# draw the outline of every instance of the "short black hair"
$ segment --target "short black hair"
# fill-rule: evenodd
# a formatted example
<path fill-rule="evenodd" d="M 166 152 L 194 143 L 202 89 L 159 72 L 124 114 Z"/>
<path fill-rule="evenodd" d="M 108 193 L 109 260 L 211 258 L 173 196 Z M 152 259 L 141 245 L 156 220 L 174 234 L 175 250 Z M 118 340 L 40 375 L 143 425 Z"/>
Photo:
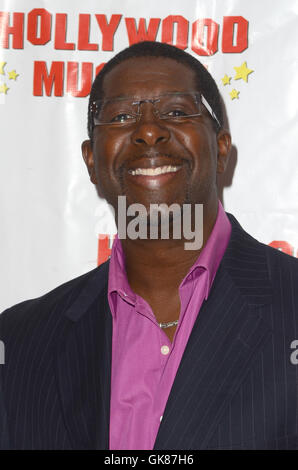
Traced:
<path fill-rule="evenodd" d="M 89 99 L 88 112 L 88 136 L 92 142 L 93 126 L 91 108 L 92 103 L 97 100 L 103 98 L 103 80 L 107 73 L 112 70 L 115 66 L 128 59 L 139 57 L 160 57 L 169 58 L 186 65 L 195 73 L 198 89 L 203 95 L 208 102 L 215 114 L 220 124 L 215 126 L 218 132 L 223 126 L 223 107 L 219 91 L 215 81 L 203 64 L 193 56 L 178 48 L 171 45 L 153 41 L 144 41 L 132 45 L 121 51 L 106 63 L 96 77 L 92 85 Z"/>

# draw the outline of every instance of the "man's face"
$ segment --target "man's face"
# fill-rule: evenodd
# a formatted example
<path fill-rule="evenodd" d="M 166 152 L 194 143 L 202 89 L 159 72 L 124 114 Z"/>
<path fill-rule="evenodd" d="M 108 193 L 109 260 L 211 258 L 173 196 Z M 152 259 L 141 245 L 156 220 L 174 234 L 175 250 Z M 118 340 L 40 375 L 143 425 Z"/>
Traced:
<path fill-rule="evenodd" d="M 141 104 L 142 118 L 137 122 L 124 127 L 95 126 L 92 147 L 89 141 L 85 141 L 82 146 L 83 154 L 92 181 L 97 187 L 99 194 L 117 209 L 117 196 L 124 195 L 127 199 L 127 205 L 134 203 L 142 203 L 148 210 L 150 203 L 167 204 L 204 203 L 204 210 L 217 197 L 216 182 L 216 174 L 224 171 L 230 147 L 230 135 L 223 131 L 216 135 L 210 115 L 205 108 L 202 116 L 189 118 L 183 122 L 171 122 L 158 119 L 153 112 L 154 108 L 150 102 Z M 105 99 L 124 95 L 138 100 L 153 98 L 168 92 L 190 92 L 197 91 L 194 72 L 187 66 L 167 58 L 143 57 L 128 59 L 113 68 L 104 78 L 103 89 Z M 176 167 L 177 171 L 156 175 L 140 175 L 131 173 L 138 168 L 154 168 L 167 166 Z"/>

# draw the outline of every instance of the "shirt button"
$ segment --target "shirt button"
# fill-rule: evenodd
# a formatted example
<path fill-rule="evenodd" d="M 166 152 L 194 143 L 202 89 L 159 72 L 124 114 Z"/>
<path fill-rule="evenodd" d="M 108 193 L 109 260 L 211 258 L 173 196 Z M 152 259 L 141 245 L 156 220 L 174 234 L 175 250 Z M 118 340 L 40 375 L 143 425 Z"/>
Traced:
<path fill-rule="evenodd" d="M 165 345 L 161 347 L 161 352 L 163 355 L 167 355 L 169 352 L 169 347 L 166 345 Z"/>
<path fill-rule="evenodd" d="M 162 420 L 163 416 L 164 415 L 160 416 L 160 423 Z"/>

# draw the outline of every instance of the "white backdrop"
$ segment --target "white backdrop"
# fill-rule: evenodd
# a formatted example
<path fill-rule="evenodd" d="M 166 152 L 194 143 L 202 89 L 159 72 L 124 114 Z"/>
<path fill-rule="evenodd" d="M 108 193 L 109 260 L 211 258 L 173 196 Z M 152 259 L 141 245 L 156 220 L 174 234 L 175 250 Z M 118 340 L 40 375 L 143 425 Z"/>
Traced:
<path fill-rule="evenodd" d="M 17 302 L 40 295 L 62 283 L 94 268 L 107 252 L 98 252 L 98 236 L 115 233 L 115 226 L 104 202 L 98 199 L 94 186 L 90 183 L 80 150 L 81 142 L 87 138 L 86 119 L 89 88 L 98 67 L 134 40 L 147 39 L 136 31 L 146 25 L 150 39 L 178 44 L 203 62 L 217 81 L 226 106 L 234 147 L 223 194 L 225 209 L 234 214 L 245 229 L 262 242 L 274 245 L 298 257 L 298 197 L 296 144 L 298 136 L 298 15 L 298 0 L 191 0 L 183 1 L 106 0 L 102 2 L 85 0 L 0 0 L 0 125 L 1 147 L 0 192 L 1 234 L 0 311 Z"/>

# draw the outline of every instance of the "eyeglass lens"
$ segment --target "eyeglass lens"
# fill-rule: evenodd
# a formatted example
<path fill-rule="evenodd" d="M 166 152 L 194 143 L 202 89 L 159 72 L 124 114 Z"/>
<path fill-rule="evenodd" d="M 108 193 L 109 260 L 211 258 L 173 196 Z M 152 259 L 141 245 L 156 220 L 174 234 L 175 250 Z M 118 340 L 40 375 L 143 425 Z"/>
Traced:
<path fill-rule="evenodd" d="M 96 108 L 94 114 L 94 124 L 109 123 L 111 124 L 135 122 L 144 109 L 143 107 L 149 102 L 153 104 L 155 113 L 162 119 L 179 119 L 200 114 L 200 102 L 194 94 L 165 94 L 151 100 L 146 100 L 146 99 L 138 101 L 132 98 L 122 99 L 113 99 L 96 102 Z"/>

